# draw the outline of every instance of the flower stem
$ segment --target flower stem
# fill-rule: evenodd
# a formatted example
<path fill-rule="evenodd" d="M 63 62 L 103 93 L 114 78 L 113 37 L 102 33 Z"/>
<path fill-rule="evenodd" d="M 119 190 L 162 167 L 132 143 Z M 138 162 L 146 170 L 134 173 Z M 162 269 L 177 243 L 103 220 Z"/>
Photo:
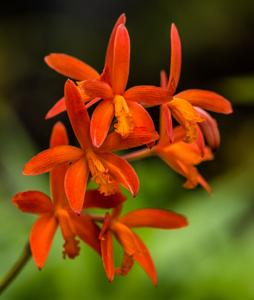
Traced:
<path fill-rule="evenodd" d="M 139 150 L 123 155 L 122 158 L 130 161 L 141 159 L 148 157 L 153 155 L 154 151 L 153 150 L 148 148 L 144 148 L 144 149 Z"/>
<path fill-rule="evenodd" d="M 30 246 L 28 242 L 27 243 L 24 248 L 22 253 L 16 262 L 13 266 L 7 273 L 0 281 L 0 294 L 8 287 L 19 273 L 23 268 L 26 264 L 31 256 Z"/>

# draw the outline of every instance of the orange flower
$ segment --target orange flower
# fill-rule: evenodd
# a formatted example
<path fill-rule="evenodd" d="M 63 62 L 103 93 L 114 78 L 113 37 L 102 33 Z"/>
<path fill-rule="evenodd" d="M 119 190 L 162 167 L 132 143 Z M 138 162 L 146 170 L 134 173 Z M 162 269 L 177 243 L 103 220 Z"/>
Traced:
<path fill-rule="evenodd" d="M 89 174 L 91 174 L 92 178 L 98 185 L 101 192 L 106 195 L 113 194 L 119 190 L 119 184 L 122 185 L 131 192 L 132 196 L 136 195 L 139 189 L 139 180 L 134 170 L 128 162 L 120 157 L 112 153 L 112 150 L 117 150 L 134 147 L 146 143 L 148 143 L 159 137 L 154 129 L 153 123 L 145 130 L 136 130 L 123 144 L 117 133 L 112 133 L 101 149 L 95 148 L 92 144 L 89 133 L 90 123 L 89 117 L 86 109 L 82 102 L 82 98 L 76 86 L 72 81 L 68 80 L 65 86 L 65 98 L 67 111 L 72 127 L 81 147 L 79 148 L 67 145 L 54 147 L 43 151 L 34 157 L 25 165 L 23 173 L 26 175 L 38 175 L 49 171 L 63 164 L 71 163 L 68 167 L 65 177 L 65 190 L 70 206 L 74 211 L 79 213 L 83 206 L 84 198 Z"/>
<path fill-rule="evenodd" d="M 152 281 L 154 285 L 157 285 L 157 276 L 155 267 L 149 252 L 142 240 L 132 231 L 132 228 L 139 227 L 149 227 L 165 229 L 174 229 L 187 226 L 187 221 L 185 217 L 168 210 L 156 209 L 140 209 L 130 212 L 125 215 L 120 217 L 121 205 L 120 205 L 114 209 L 111 214 L 106 214 L 100 235 L 101 245 L 101 251 L 104 268 L 109 281 L 113 280 L 115 274 L 126 276 L 131 269 L 135 260 L 142 268 L 143 268 Z M 113 253 L 113 239 L 112 241 L 113 234 L 123 248 L 124 254 L 122 264 L 120 268 L 115 269 Z"/>
<path fill-rule="evenodd" d="M 186 133 L 184 138 L 186 142 L 193 142 L 197 137 L 197 125 L 204 121 L 204 115 L 197 112 L 197 111 L 193 106 L 219 113 L 229 114 L 233 111 L 229 101 L 217 93 L 205 90 L 193 89 L 186 90 L 174 95 L 179 81 L 181 68 L 181 41 L 175 24 L 172 24 L 171 29 L 171 54 L 170 75 L 168 81 L 165 72 L 162 72 L 161 86 L 166 90 L 167 90 L 170 96 L 168 103 L 162 105 L 162 112 L 166 120 L 166 128 L 170 141 L 173 141 L 172 116 L 185 128 Z"/>
<path fill-rule="evenodd" d="M 13 202 L 18 208 L 24 212 L 31 213 L 40 215 L 38 219 L 33 226 L 30 236 L 30 244 L 32 255 L 37 266 L 40 270 L 44 265 L 50 249 L 56 230 L 59 224 L 62 235 L 65 242 L 63 246 L 63 257 L 75 258 L 80 252 L 78 237 L 100 254 L 99 233 L 99 229 L 92 219 L 89 215 L 83 215 L 77 216 L 70 208 L 66 200 L 64 189 L 64 178 L 67 168 L 67 164 L 65 163 L 51 171 L 50 176 L 50 180 L 52 200 L 44 193 L 37 191 L 29 191 L 18 193 L 13 197 Z M 60 145 L 64 145 L 68 144 L 68 138 L 64 127 L 60 122 L 55 125 L 52 133 L 50 145 L 52 149 Z M 96 193 L 92 190 L 90 195 L 88 191 L 87 197 L 89 206 L 94 206 L 90 198 Z"/>

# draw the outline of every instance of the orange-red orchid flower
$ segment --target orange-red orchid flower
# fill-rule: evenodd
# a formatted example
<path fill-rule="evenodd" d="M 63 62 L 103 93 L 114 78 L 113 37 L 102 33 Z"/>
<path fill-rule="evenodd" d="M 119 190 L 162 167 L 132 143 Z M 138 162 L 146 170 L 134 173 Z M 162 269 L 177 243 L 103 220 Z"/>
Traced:
<path fill-rule="evenodd" d="M 40 270 L 44 265 L 50 249 L 56 230 L 59 224 L 64 241 L 63 257 L 75 258 L 80 252 L 78 237 L 100 254 L 100 245 L 98 237 L 100 230 L 89 215 L 83 215 L 77 216 L 70 208 L 66 200 L 64 188 L 64 179 L 67 168 L 67 164 L 65 163 L 50 172 L 50 181 L 52 197 L 51 199 L 44 193 L 37 191 L 29 191 L 18 193 L 13 197 L 13 202 L 21 211 L 29 213 L 38 214 L 39 217 L 33 226 L 30 236 L 30 244 L 32 255 L 37 266 Z M 50 146 L 53 148 L 62 145 L 68 145 L 68 138 L 64 126 L 59 122 L 54 127 L 51 138 Z M 103 201 L 93 203 L 92 198 L 97 192 L 92 191 L 87 193 L 88 202 L 88 207 L 97 206 Z M 117 204 L 113 202 L 108 202 L 104 199 L 108 204 Z"/>
<path fill-rule="evenodd" d="M 175 24 L 172 24 L 171 29 L 171 59 L 169 80 L 167 80 L 165 71 L 161 73 L 161 87 L 168 91 L 170 97 L 168 103 L 162 105 L 162 112 L 167 120 L 166 123 L 167 133 L 171 142 L 173 139 L 172 120 L 172 116 L 184 127 L 186 132 L 185 137 L 186 142 L 192 142 L 198 137 L 197 124 L 202 124 L 203 121 L 207 121 L 207 115 L 198 112 L 193 106 L 203 109 L 209 110 L 214 112 L 228 114 L 232 112 L 232 108 L 229 101 L 217 93 L 211 91 L 196 89 L 189 89 L 176 94 L 175 93 L 180 78 L 181 66 L 181 41 Z M 205 132 L 209 135 L 208 140 L 211 141 L 211 135 L 214 135 L 216 130 L 214 122 L 210 123 L 211 119 L 208 114 L 209 124 L 205 123 L 203 127 L 206 127 Z M 209 129 L 206 128 L 208 124 Z M 218 140 L 214 143 L 217 144 Z"/>
<path fill-rule="evenodd" d="M 126 215 L 120 216 L 121 209 L 121 205 L 120 205 L 114 209 L 111 214 L 106 214 L 100 235 L 101 245 L 101 251 L 104 268 L 109 281 L 111 282 L 114 278 L 115 274 L 122 275 L 126 275 L 131 269 L 135 261 L 142 267 L 152 281 L 154 285 L 157 285 L 157 273 L 153 261 L 147 248 L 143 242 L 132 230 L 132 228 L 139 227 L 149 227 L 165 229 L 175 229 L 184 227 L 188 225 L 186 218 L 181 215 L 168 210 L 158 209 L 152 209 L 148 208 L 135 210 L 128 213 Z M 124 255 L 121 267 L 115 269 L 113 250 L 113 235 L 115 237 L 122 247 L 124 252 Z"/>
<path fill-rule="evenodd" d="M 134 170 L 128 162 L 120 157 L 112 153 L 112 150 L 118 150 L 123 148 L 129 148 L 153 141 L 153 140 L 159 138 L 151 121 L 146 130 L 137 130 L 129 137 L 125 143 L 122 143 L 117 134 L 113 133 L 109 136 L 109 141 L 100 149 L 94 147 L 89 134 L 90 122 L 86 108 L 83 104 L 81 95 L 75 84 L 69 79 L 65 85 L 65 98 L 67 111 L 72 127 L 81 147 L 79 148 L 67 145 L 54 147 L 43 151 L 34 157 L 25 165 L 23 173 L 26 175 L 35 175 L 47 172 L 62 164 L 71 163 L 68 167 L 65 177 L 65 191 L 70 205 L 75 212 L 80 212 L 83 206 L 84 199 L 89 173 L 91 174 L 92 178 L 98 185 L 100 191 L 106 195 L 110 195 L 118 191 L 120 184 L 130 191 L 134 197 L 139 189 L 139 180 Z"/>

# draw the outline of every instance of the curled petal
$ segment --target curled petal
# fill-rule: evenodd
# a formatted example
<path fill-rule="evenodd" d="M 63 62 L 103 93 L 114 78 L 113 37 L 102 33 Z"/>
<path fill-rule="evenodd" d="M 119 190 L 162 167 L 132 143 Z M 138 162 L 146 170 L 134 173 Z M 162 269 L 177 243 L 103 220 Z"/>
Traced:
<path fill-rule="evenodd" d="M 143 105 L 151 105 L 151 106 L 155 105 L 159 105 L 161 104 L 169 101 L 169 96 L 167 91 L 166 90 L 159 87 L 153 86 L 145 85 L 143 86 L 135 86 L 127 90 L 124 94 L 125 99 L 129 101 L 139 102 Z"/>
<path fill-rule="evenodd" d="M 32 230 L 30 234 L 30 245 L 33 258 L 37 267 L 40 269 L 44 266 L 46 260 L 52 243 L 53 241 L 54 235 L 57 228 L 57 222 L 55 218 L 50 215 L 43 215 L 36 221 L 32 228 Z"/>
<path fill-rule="evenodd" d="M 117 28 L 115 36 L 113 53 L 112 68 L 112 75 L 111 82 L 114 93 L 117 94 L 121 95 L 124 91 L 126 87 L 128 79 L 129 74 L 130 54 L 130 40 L 128 32 L 124 24 L 120 24 Z"/>
<path fill-rule="evenodd" d="M 81 80 L 94 79 L 99 78 L 99 74 L 92 67 L 78 59 L 72 56 L 60 53 L 53 53 L 45 57 L 45 61 L 47 65 L 59 73 L 73 79 L 77 80 Z"/>
<path fill-rule="evenodd" d="M 65 192 L 70 206 L 74 212 L 79 214 L 82 210 L 85 197 L 86 187 L 89 173 L 89 169 L 87 163 L 85 159 L 80 159 L 72 164 L 68 169 L 65 176 L 65 183 L 64 181 Z"/>
<path fill-rule="evenodd" d="M 41 192 L 37 191 L 28 191 L 24 192 L 21 192 L 16 194 L 12 199 L 12 201 L 21 211 L 30 213 L 39 214 L 44 214 L 49 213 L 53 211 L 53 206 L 50 198 L 45 194 Z"/>
<path fill-rule="evenodd" d="M 210 91 L 203 90 L 197 89 L 190 89 L 179 93 L 174 97 L 184 99 L 190 102 L 192 105 L 200 107 L 204 109 L 219 113 L 228 114 L 232 113 L 232 107 L 230 102 L 222 96 L 214 92 Z"/>
<path fill-rule="evenodd" d="M 110 231 L 106 231 L 101 239 L 101 250 L 103 265 L 108 279 L 111 283 L 113 281 L 115 273 L 114 261 L 113 254 L 113 245 L 112 234 Z"/>
<path fill-rule="evenodd" d="M 176 27 L 174 23 L 171 26 L 171 57 L 170 70 L 170 74 L 168 82 L 168 90 L 171 96 L 174 94 L 178 84 L 180 76 L 181 68 L 181 43 L 177 28 Z"/>
<path fill-rule="evenodd" d="M 139 190 L 139 180 L 137 175 L 135 171 L 129 163 L 125 160 L 118 156 L 114 154 L 108 153 L 102 153 L 104 154 L 100 154 L 100 157 L 103 161 L 104 165 L 108 168 L 109 172 L 115 179 L 118 183 L 122 184 L 125 188 L 129 190 L 133 197 L 136 196 Z"/>
<path fill-rule="evenodd" d="M 67 145 L 62 145 L 64 146 L 59 146 L 45 150 L 41 152 L 32 158 L 31 160 L 27 162 L 23 170 L 23 174 L 26 175 L 38 175 L 50 171 L 54 168 L 61 165 L 62 164 L 78 160 L 79 159 L 84 155 L 84 152 L 80 149 L 79 148 Z"/>
<path fill-rule="evenodd" d="M 61 99 L 57 101 L 55 105 L 48 111 L 45 117 L 46 120 L 52 118 L 61 113 L 65 111 L 66 111 L 65 99 L 63 96 Z"/>
<path fill-rule="evenodd" d="M 113 96 L 112 87 L 111 89 L 110 85 L 105 82 L 98 80 L 87 80 L 79 83 L 79 88 L 84 91 L 85 94 L 92 98 L 94 98 L 98 97 L 103 99 L 112 98 Z"/>
<path fill-rule="evenodd" d="M 127 198 L 122 193 L 118 192 L 112 195 L 108 196 L 106 196 L 101 193 L 97 190 L 89 190 L 86 192 L 84 204 L 83 208 L 85 209 L 90 208 L 113 208 L 119 205 L 125 201 L 126 201 Z"/>
<path fill-rule="evenodd" d="M 213 149 L 215 149 L 219 147 L 220 143 L 220 134 L 217 123 L 215 119 L 211 117 L 212 116 L 202 109 L 198 107 L 195 107 L 195 109 L 200 115 L 204 120 L 203 122 L 199 124 L 200 127 L 202 131 L 209 146 Z"/>
<path fill-rule="evenodd" d="M 90 122 L 88 113 L 83 103 L 81 95 L 78 89 L 75 84 L 71 80 L 67 80 L 65 84 L 65 97 L 67 112 L 74 132 L 80 144 L 84 148 L 91 147 L 90 132 Z"/>
<path fill-rule="evenodd" d="M 100 103 L 95 109 L 92 115 L 90 129 L 90 133 L 93 145 L 98 148 L 100 147 L 106 138 L 112 122 L 114 115 L 114 107 L 111 100 L 105 100 Z"/>
<path fill-rule="evenodd" d="M 187 219 L 183 216 L 174 212 L 168 210 L 156 209 L 152 209 L 146 208 L 148 209 L 140 209 L 132 211 L 121 217 L 118 221 L 123 223 L 129 227 L 149 227 L 165 229 L 172 229 L 179 228 L 187 226 Z"/>
<path fill-rule="evenodd" d="M 100 242 L 98 237 L 99 237 L 100 230 L 98 226 L 94 223 L 88 215 L 82 215 L 78 216 L 76 215 L 72 217 L 72 220 L 75 230 L 76 233 L 79 237 L 82 240 L 87 244 L 99 254 L 100 254 Z"/>

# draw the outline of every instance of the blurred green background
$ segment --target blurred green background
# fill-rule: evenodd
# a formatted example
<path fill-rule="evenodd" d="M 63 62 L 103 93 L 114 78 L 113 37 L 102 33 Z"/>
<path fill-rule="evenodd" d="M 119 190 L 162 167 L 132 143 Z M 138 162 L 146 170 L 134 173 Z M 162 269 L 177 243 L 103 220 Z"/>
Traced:
<path fill-rule="evenodd" d="M 61 260 L 62 242 L 60 235 L 57 236 L 44 269 L 39 272 L 31 260 L 19 276 L 2 296 L 4 300 L 28 299 L 126 299 L 225 300 L 254 299 L 254 190 L 253 186 L 254 170 L 254 54 L 254 1 L 223 0 L 205 1 L 200 0 L 184 1 L 168 0 L 146 1 L 71 1 L 43 0 L 4 3 L 1 7 L 0 18 L 0 223 L 0 279 L 21 253 L 35 218 L 21 213 L 10 203 L 11 196 L 20 190 L 37 189 L 48 192 L 47 175 L 36 177 L 23 177 L 21 171 L 24 164 L 35 153 L 47 147 L 50 130 L 56 120 L 44 121 L 43 117 L 55 100 L 62 96 L 64 78 L 46 67 L 42 57 L 51 52 L 64 52 L 83 59 L 98 70 L 102 69 L 107 40 L 116 18 L 124 11 L 127 15 L 127 22 L 132 44 L 130 86 L 136 84 L 158 84 L 160 69 L 169 67 L 169 30 L 171 21 L 176 23 L 182 39 L 183 49 L 183 66 L 179 90 L 190 88 L 205 88 L 217 91 L 232 101 L 235 114 L 228 116 L 216 116 L 221 130 L 222 143 L 214 161 L 202 165 L 200 170 L 213 186 L 213 196 L 208 196 L 201 188 L 191 191 L 182 189 L 183 180 L 160 161 L 156 159 L 149 159 L 133 164 L 141 178 L 141 190 L 138 198 L 129 200 L 125 210 L 143 207 L 166 207 L 187 215 L 190 223 L 189 228 L 173 231 L 164 231 L 149 229 L 137 230 L 150 250 L 158 271 L 159 285 L 154 289 L 142 270 L 137 265 L 126 278 L 117 278 L 111 285 L 106 280 L 100 259 L 86 246 L 82 247 L 81 256 L 73 260 Z M 58 118 L 68 124 L 66 115 Z"/>

